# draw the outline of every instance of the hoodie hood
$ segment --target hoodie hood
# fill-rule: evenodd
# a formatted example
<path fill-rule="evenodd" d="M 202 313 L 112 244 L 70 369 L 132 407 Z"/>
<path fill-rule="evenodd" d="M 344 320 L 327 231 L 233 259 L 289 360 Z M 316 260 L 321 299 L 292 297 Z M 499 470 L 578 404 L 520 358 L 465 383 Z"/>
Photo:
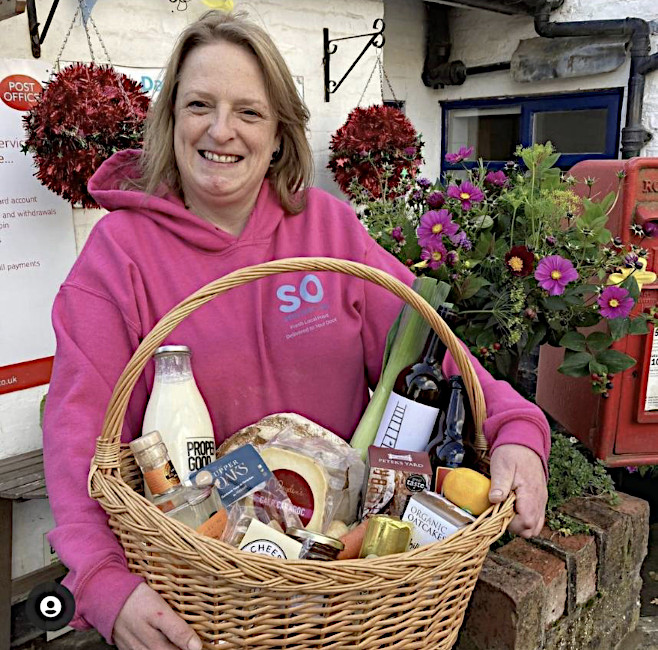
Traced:
<path fill-rule="evenodd" d="M 138 177 L 138 161 L 141 154 L 140 150 L 124 150 L 114 154 L 101 165 L 88 182 L 89 192 L 99 205 L 110 212 L 124 210 L 150 219 L 177 237 L 202 250 L 209 252 L 221 252 L 238 243 L 267 240 L 277 228 L 285 214 L 268 180 L 264 180 L 254 208 L 242 233 L 237 238 L 188 210 L 179 196 L 163 187 L 158 193 L 151 195 L 136 189 L 121 189 L 122 182 Z"/>

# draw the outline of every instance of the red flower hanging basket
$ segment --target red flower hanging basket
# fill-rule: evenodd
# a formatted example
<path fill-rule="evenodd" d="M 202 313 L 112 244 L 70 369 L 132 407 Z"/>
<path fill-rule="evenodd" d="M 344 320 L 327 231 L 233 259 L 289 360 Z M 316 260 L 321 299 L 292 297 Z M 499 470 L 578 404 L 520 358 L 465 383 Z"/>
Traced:
<path fill-rule="evenodd" d="M 87 191 L 87 182 L 102 162 L 117 151 L 141 146 L 144 122 L 150 101 L 137 82 L 109 67 L 89 63 L 68 66 L 52 77 L 46 84 L 38 102 L 23 119 L 27 137 L 23 150 L 33 154 L 38 170 L 36 176 L 48 188 L 73 203 L 78 203 L 85 207 L 98 207 Z"/>
<path fill-rule="evenodd" d="M 332 136 L 330 146 L 331 153 L 328 165 L 342 191 L 354 200 L 359 192 L 368 193 L 367 199 L 379 199 L 384 191 L 390 199 L 406 190 L 401 182 L 405 170 L 410 181 L 415 175 L 418 167 L 423 161 L 421 154 L 423 144 L 408 118 L 397 108 L 385 106 L 371 106 L 366 108 L 358 107 L 351 111 L 345 124 Z"/>

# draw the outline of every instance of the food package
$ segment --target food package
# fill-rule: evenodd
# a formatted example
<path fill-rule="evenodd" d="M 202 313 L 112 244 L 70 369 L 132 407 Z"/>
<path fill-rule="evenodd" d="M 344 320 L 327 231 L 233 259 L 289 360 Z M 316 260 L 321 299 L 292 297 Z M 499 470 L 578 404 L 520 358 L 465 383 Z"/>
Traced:
<path fill-rule="evenodd" d="M 259 448 L 259 452 L 269 468 L 280 482 L 290 498 L 303 526 L 308 530 L 325 533 L 332 521 L 339 518 L 336 513 L 340 511 L 343 503 L 348 497 L 347 486 L 350 457 L 357 459 L 358 453 L 351 449 L 336 445 L 333 441 L 322 438 L 301 437 L 293 428 L 286 428 L 280 432 L 267 443 Z"/>
<path fill-rule="evenodd" d="M 368 448 L 368 458 L 366 478 L 364 484 L 360 518 L 364 519 L 371 515 L 385 514 L 394 517 L 401 517 L 411 495 L 431 489 L 432 473 L 429 455 L 425 452 L 416 452 L 372 446 Z"/>
<path fill-rule="evenodd" d="M 189 482 L 197 487 L 209 485 L 214 485 L 227 512 L 227 520 L 222 535 L 222 540 L 237 547 L 254 518 L 278 530 L 284 531 L 291 527 L 299 528 L 302 524 L 291 501 L 280 483 L 267 466 L 265 461 L 252 445 L 247 444 L 239 447 L 189 476 Z"/>
<path fill-rule="evenodd" d="M 299 439 L 304 440 L 308 448 L 315 449 L 309 441 L 322 440 L 345 460 L 343 488 L 345 494 L 332 517 L 349 525 L 356 520 L 365 471 L 365 465 L 360 456 L 345 440 L 328 430 L 300 415 L 293 413 L 281 413 L 268 416 L 256 423 L 242 429 L 221 444 L 218 450 L 218 455 L 223 455 L 245 444 L 251 444 L 260 449 L 285 429 L 294 433 Z"/>

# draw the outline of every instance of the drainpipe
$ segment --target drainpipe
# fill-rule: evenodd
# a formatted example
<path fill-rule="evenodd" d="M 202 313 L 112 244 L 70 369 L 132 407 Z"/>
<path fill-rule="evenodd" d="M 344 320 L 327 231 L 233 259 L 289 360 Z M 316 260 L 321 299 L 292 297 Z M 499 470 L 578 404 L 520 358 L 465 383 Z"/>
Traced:
<path fill-rule="evenodd" d="M 535 13 L 535 29 L 538 35 L 550 38 L 576 36 L 595 36 L 612 35 L 624 37 L 631 43 L 630 54 L 631 58 L 628 91 L 626 122 L 622 132 L 621 140 L 622 157 L 625 159 L 638 156 L 642 148 L 652 137 L 642 124 L 642 112 L 646 74 L 658 68 L 658 55 L 649 56 L 650 48 L 650 28 L 647 22 L 639 18 L 629 18 L 614 20 L 598 20 L 554 23 L 550 22 L 550 2 L 545 2 Z"/>

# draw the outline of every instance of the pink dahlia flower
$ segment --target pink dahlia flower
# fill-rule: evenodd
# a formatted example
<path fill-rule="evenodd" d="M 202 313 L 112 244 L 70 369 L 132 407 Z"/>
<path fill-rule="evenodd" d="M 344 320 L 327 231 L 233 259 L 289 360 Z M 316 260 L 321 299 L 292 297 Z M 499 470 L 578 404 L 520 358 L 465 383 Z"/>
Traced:
<path fill-rule="evenodd" d="M 626 318 L 630 313 L 635 303 L 628 290 L 622 287 L 616 286 L 608 286 L 602 292 L 597 301 L 599 305 L 601 315 L 607 319 Z"/>
<path fill-rule="evenodd" d="M 445 161 L 449 163 L 454 164 L 458 163 L 468 158 L 473 154 L 474 148 L 472 147 L 467 147 L 461 146 L 457 153 L 448 153 L 445 157 Z"/>
<path fill-rule="evenodd" d="M 418 241 L 421 247 L 426 247 L 429 243 L 442 244 L 443 236 L 451 236 L 455 234 L 460 227 L 452 221 L 450 212 L 445 209 L 437 211 L 430 211 L 426 213 L 421 217 L 420 224 L 417 230 Z"/>
<path fill-rule="evenodd" d="M 570 261 L 558 255 L 551 255 L 540 260 L 535 271 L 534 276 L 541 288 L 545 290 L 552 296 L 561 295 L 564 291 L 567 284 L 578 279 L 579 275 Z"/>
<path fill-rule="evenodd" d="M 436 270 L 446 262 L 447 251 L 443 244 L 438 244 L 430 243 L 421 251 L 421 259 L 427 260 L 429 266 L 432 270 Z"/>
<path fill-rule="evenodd" d="M 447 192 L 448 197 L 459 200 L 463 210 L 467 211 L 471 209 L 473 203 L 481 202 L 484 198 L 484 194 L 480 189 L 468 181 L 463 181 L 460 186 L 454 185 L 449 186 Z"/>

